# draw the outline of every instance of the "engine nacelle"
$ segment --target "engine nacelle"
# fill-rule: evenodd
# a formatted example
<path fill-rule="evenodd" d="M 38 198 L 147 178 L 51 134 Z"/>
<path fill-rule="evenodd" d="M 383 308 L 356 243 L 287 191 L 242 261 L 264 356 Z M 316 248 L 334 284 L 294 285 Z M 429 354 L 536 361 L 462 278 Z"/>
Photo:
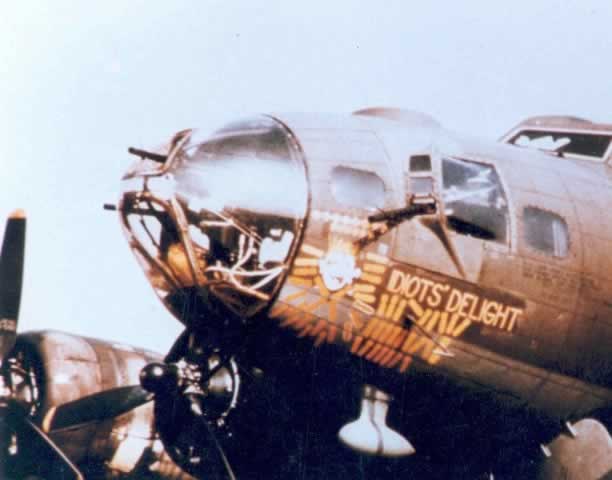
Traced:
<path fill-rule="evenodd" d="M 37 414 L 44 415 L 51 407 L 75 400 L 94 393 L 116 387 L 139 384 L 139 371 L 149 362 L 159 360 L 160 356 L 154 353 L 121 344 L 92 339 L 54 331 L 28 333 L 20 335 L 16 344 L 14 356 L 31 368 L 36 378 L 38 389 L 36 404 Z"/>
<path fill-rule="evenodd" d="M 152 352 L 117 343 L 109 342 L 52 331 L 43 331 L 19 335 L 12 357 L 11 379 L 15 396 L 30 407 L 31 416 L 44 427 L 56 406 L 79 399 L 98 392 L 118 387 L 138 384 L 140 370 L 149 363 L 160 360 L 160 356 Z M 104 469 L 119 473 L 148 474 L 155 471 L 167 478 L 189 478 L 169 458 L 156 435 L 152 402 L 148 403 L 116 418 L 63 429 L 50 432 L 50 436 L 68 457 L 75 463 L 83 466 L 84 471 Z"/>

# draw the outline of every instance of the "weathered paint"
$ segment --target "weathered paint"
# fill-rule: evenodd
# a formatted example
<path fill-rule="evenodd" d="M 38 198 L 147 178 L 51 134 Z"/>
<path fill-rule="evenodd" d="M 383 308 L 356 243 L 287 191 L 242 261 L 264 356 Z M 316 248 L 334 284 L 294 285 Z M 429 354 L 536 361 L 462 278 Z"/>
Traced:
<path fill-rule="evenodd" d="M 504 370 L 520 371 L 533 378 L 508 389 L 536 404 L 546 404 L 538 393 L 545 386 L 577 400 L 549 409 L 566 415 L 580 414 L 611 402 L 612 360 L 608 354 L 611 342 L 599 341 L 612 335 L 607 299 L 612 297 L 612 272 L 604 244 L 612 241 L 612 226 L 602 212 L 610 193 L 608 178 L 575 161 L 559 159 L 523 149 L 460 139 L 435 126 L 363 116 L 343 118 L 300 115 L 281 117 L 300 141 L 308 166 L 312 206 L 302 248 L 278 300 L 269 313 L 285 328 L 293 329 L 299 337 L 311 337 L 315 346 L 332 343 L 379 366 L 402 372 L 432 364 L 447 374 L 485 383 L 494 389 L 507 382 L 498 377 L 500 362 Z M 329 173 L 335 166 L 351 166 L 376 173 L 385 181 L 386 208 L 402 207 L 406 191 L 403 177 L 408 156 L 428 151 L 438 158 L 447 156 L 496 166 L 508 200 L 509 224 L 508 242 L 499 244 L 453 232 L 449 235 L 467 269 L 463 280 L 438 239 L 417 221 L 405 222 L 362 251 L 355 250 L 355 242 L 367 227 L 368 212 L 338 204 L 331 190 Z M 570 239 L 569 254 L 564 258 L 549 256 L 530 248 L 523 239 L 522 214 L 524 207 L 536 207 L 562 216 L 568 225 Z M 326 255 L 339 250 L 354 259 L 354 269 L 358 270 L 340 291 L 330 292 L 323 281 Z M 602 245 L 593 253 L 591 245 Z"/>

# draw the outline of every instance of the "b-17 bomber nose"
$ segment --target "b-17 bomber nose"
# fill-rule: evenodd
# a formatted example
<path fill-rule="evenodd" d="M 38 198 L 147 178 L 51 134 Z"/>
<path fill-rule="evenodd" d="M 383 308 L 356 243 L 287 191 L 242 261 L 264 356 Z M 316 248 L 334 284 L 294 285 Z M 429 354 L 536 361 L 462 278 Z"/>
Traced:
<path fill-rule="evenodd" d="M 245 319 L 268 307 L 286 276 L 300 239 L 308 203 L 308 186 L 303 158 L 293 135 L 282 123 L 271 117 L 260 117 L 231 124 L 205 137 L 195 130 L 180 131 L 172 141 L 166 154 L 154 153 L 132 149 L 141 158 L 123 178 L 120 211 L 125 232 L 130 245 L 156 292 L 174 315 L 185 325 L 194 326 L 233 316 Z"/>

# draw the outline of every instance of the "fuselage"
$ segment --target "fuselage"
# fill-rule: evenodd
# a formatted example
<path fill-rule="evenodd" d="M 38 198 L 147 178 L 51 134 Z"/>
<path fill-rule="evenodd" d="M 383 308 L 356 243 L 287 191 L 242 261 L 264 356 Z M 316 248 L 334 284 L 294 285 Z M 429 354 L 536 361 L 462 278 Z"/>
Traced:
<path fill-rule="evenodd" d="M 297 137 L 306 162 L 311 199 L 303 240 L 286 283 L 269 315 L 285 327 L 313 340 L 314 345 L 333 343 L 353 355 L 406 376 L 409 383 L 411 370 L 440 371 L 457 378 L 516 396 L 536 407 L 562 417 L 580 416 L 610 404 L 612 380 L 612 324 L 610 320 L 611 276 L 606 253 L 612 237 L 612 225 L 605 213 L 612 192 L 606 166 L 558 158 L 523 149 L 469 140 L 446 131 L 417 115 L 392 119 L 366 114 L 340 118 L 306 115 L 287 115 L 278 117 Z M 372 206 L 368 206 L 382 185 L 380 210 L 404 207 L 411 183 L 410 157 L 430 155 L 432 159 L 432 175 L 445 200 L 449 236 L 465 272 L 459 272 L 439 238 L 419 220 L 405 221 L 359 252 L 353 245 L 367 233 Z M 343 183 L 354 181 L 356 196 L 343 194 Z M 336 175 L 345 168 L 347 178 Z"/>
<path fill-rule="evenodd" d="M 605 214 L 611 195 L 608 167 L 553 157 L 521 148 L 467 139 L 447 131 L 425 115 L 396 110 L 374 109 L 351 115 L 275 114 L 220 129 L 210 140 L 194 140 L 192 132 L 175 137 L 165 166 L 135 167 L 125 179 L 122 213 L 131 242 L 160 297 L 181 322 L 196 330 L 212 318 L 229 316 L 248 323 L 265 322 L 266 330 L 362 362 L 398 383 L 409 382 L 414 372 L 434 372 L 496 392 L 506 393 L 553 415 L 566 418 L 579 417 L 612 404 L 612 324 L 610 320 L 612 277 L 607 252 L 612 240 L 612 224 Z M 399 212 L 425 201 L 436 212 L 402 218 Z M 138 218 L 143 225 L 153 219 L 162 225 L 137 234 Z M 169 179 L 175 195 L 172 199 L 157 185 Z M 215 328 L 226 329 L 227 323 L 217 322 Z M 258 340 L 266 350 L 266 337 Z"/>

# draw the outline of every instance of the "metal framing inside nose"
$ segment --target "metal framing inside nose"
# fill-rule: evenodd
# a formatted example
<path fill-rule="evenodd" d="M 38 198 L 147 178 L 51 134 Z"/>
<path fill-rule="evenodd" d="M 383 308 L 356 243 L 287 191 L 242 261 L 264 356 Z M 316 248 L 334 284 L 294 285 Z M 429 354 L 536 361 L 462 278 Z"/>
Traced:
<path fill-rule="evenodd" d="M 147 182 L 152 175 L 143 173 L 141 191 L 134 191 L 134 177 L 124 183 L 128 189 L 123 195 L 124 227 L 133 249 L 138 255 L 150 281 L 154 284 L 153 274 L 162 267 L 167 272 L 182 272 L 176 276 L 176 290 L 196 287 L 205 299 L 212 295 L 236 315 L 247 317 L 266 307 L 283 283 L 298 246 L 307 212 L 309 194 L 303 155 L 294 137 L 283 124 L 269 117 L 259 117 L 228 125 L 200 143 L 189 143 L 190 134 L 181 138 L 163 168 L 173 188 L 173 192 L 156 192 L 154 182 Z M 143 244 L 153 245 L 152 251 L 143 256 Z M 178 293 L 170 290 L 162 299 Z"/>

